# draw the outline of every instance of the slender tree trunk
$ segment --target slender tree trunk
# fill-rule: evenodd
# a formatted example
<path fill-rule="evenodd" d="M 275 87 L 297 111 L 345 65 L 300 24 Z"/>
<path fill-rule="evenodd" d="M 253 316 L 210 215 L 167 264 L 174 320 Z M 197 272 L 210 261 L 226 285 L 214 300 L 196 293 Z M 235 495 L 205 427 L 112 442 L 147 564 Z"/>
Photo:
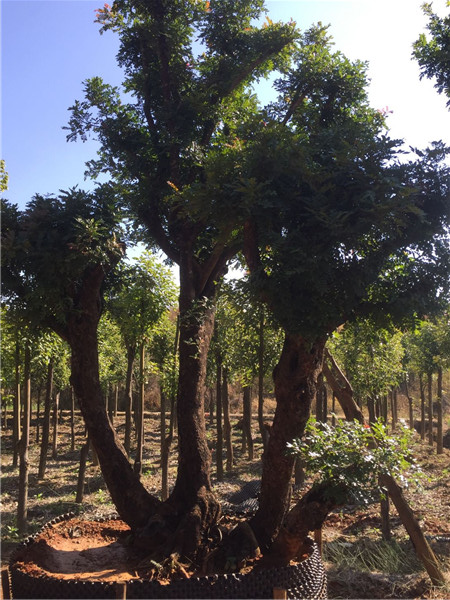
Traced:
<path fill-rule="evenodd" d="M 144 407 L 145 389 L 144 374 L 145 352 L 145 344 L 142 342 L 140 349 L 139 378 L 139 401 L 137 419 L 137 448 L 134 466 L 134 472 L 140 477 L 142 473 L 143 447 L 144 441 Z"/>
<path fill-rule="evenodd" d="M 37 390 L 36 418 L 36 436 L 35 441 L 36 445 L 39 445 L 40 433 L 40 415 L 41 397 L 42 389 L 40 384 Z"/>
<path fill-rule="evenodd" d="M 170 451 L 173 440 L 176 422 L 176 405 L 177 385 L 175 380 L 177 363 L 177 354 L 179 342 L 179 317 L 177 317 L 176 330 L 173 354 L 173 375 L 174 379 L 171 385 L 170 412 L 169 435 L 164 440 L 161 456 L 161 466 L 162 488 L 161 497 L 163 501 L 167 500 L 169 493 L 169 485 L 168 481 L 169 463 Z M 165 423 L 164 425 L 164 432 L 165 430 Z"/>
<path fill-rule="evenodd" d="M 119 385 L 117 382 L 114 387 L 114 418 L 117 418 L 118 411 L 118 407 L 119 389 Z"/>
<path fill-rule="evenodd" d="M 52 460 L 57 458 L 58 434 L 58 415 L 59 407 L 60 393 L 58 392 L 55 396 L 53 410 L 53 427 L 52 450 Z"/>
<path fill-rule="evenodd" d="M 18 465 L 19 449 L 19 443 L 21 435 L 21 429 L 20 425 L 21 421 L 21 386 L 20 359 L 20 346 L 18 338 L 15 345 L 15 389 L 13 409 L 13 461 L 12 465 L 15 469 Z"/>
<path fill-rule="evenodd" d="M 397 389 L 392 389 L 391 392 L 391 408 L 392 426 L 392 430 L 395 430 L 396 427 L 398 422 L 398 396 Z"/>
<path fill-rule="evenodd" d="M 248 451 L 248 459 L 251 461 L 254 457 L 254 452 L 252 434 L 251 429 L 252 415 L 251 386 L 245 386 L 243 392 L 243 437 L 246 439 Z"/>
<path fill-rule="evenodd" d="M 425 433 L 426 429 L 425 425 L 426 421 L 426 413 L 425 408 L 426 404 L 425 393 L 425 386 L 422 374 L 420 374 L 419 377 L 420 386 L 421 408 L 421 416 L 420 431 L 421 439 L 425 441 Z"/>
<path fill-rule="evenodd" d="M 376 419 L 375 408 L 375 402 L 373 397 L 369 396 L 367 399 L 368 410 L 369 414 L 369 423 L 375 423 Z"/>
<path fill-rule="evenodd" d="M 231 473 L 233 469 L 234 458 L 232 440 L 232 433 L 230 420 L 229 407 L 228 382 L 228 373 L 227 368 L 223 368 L 223 373 L 222 398 L 224 422 L 224 434 L 226 449 L 226 472 Z"/>
<path fill-rule="evenodd" d="M 24 365 L 24 377 L 25 391 L 22 435 L 19 446 L 20 459 L 19 466 L 18 500 L 17 519 L 18 532 L 22 535 L 26 533 L 28 524 L 27 519 L 28 493 L 28 487 L 29 465 L 28 455 L 30 436 L 31 393 L 31 377 L 30 372 L 31 364 L 31 350 L 28 342 L 25 346 Z"/>
<path fill-rule="evenodd" d="M 388 425 L 388 418 L 389 412 L 388 408 L 389 404 L 389 395 L 384 393 L 382 397 L 378 399 L 379 405 L 379 416 L 381 416 L 386 426 Z"/>
<path fill-rule="evenodd" d="M 72 386 L 71 386 L 70 390 L 71 410 L 70 408 L 71 414 L 70 413 L 71 432 L 71 451 L 75 451 L 75 396 L 74 391 Z"/>
<path fill-rule="evenodd" d="M 414 428 L 414 412 L 413 399 L 410 394 L 409 391 L 409 387 L 407 377 L 405 374 L 404 382 L 406 394 L 408 400 L 409 414 L 409 429 L 413 430 Z"/>
<path fill-rule="evenodd" d="M 211 388 L 209 388 L 209 427 L 212 429 L 214 426 L 215 403 L 214 389 L 211 386 Z"/>
<path fill-rule="evenodd" d="M 268 437 L 267 430 L 264 425 L 264 327 L 265 311 L 263 306 L 260 310 L 259 335 L 258 358 L 258 423 L 263 445 L 263 453 L 266 449 L 268 444 Z"/>
<path fill-rule="evenodd" d="M 318 376 L 322 369 L 325 340 L 318 340 L 314 343 L 309 343 L 298 335 L 286 333 L 282 353 L 273 374 L 277 404 L 267 451 L 264 456 L 259 509 L 250 523 L 263 551 L 277 534 L 289 505 L 291 482 L 295 458 L 286 454 L 287 443 L 302 435 L 316 394 Z"/>
<path fill-rule="evenodd" d="M 428 443 L 431 447 L 433 444 L 433 408 L 432 385 L 432 373 L 428 373 L 427 377 L 428 391 Z"/>
<path fill-rule="evenodd" d="M 224 476 L 223 457 L 223 437 L 222 414 L 222 367 L 219 359 L 217 356 L 216 385 L 216 400 L 217 404 L 216 411 L 216 428 L 217 432 L 216 453 L 216 467 L 217 471 L 216 476 L 218 481 L 222 481 Z"/>
<path fill-rule="evenodd" d="M 323 373 L 333 393 L 342 407 L 347 420 L 356 420 L 364 424 L 364 418 L 360 409 L 355 401 L 352 386 L 328 350 L 325 350 L 325 358 L 323 366 Z"/>
<path fill-rule="evenodd" d="M 136 350 L 136 346 L 129 346 L 127 349 L 127 369 L 125 391 L 125 438 L 124 445 L 127 456 L 130 456 L 131 446 L 131 436 L 132 414 L 133 401 L 132 384 L 133 365 L 135 360 Z"/>
<path fill-rule="evenodd" d="M 38 479 L 43 479 L 45 475 L 49 442 L 50 430 L 51 406 L 51 401 L 53 390 L 54 359 L 51 357 L 48 364 L 47 374 L 46 393 L 44 403 L 44 418 L 42 428 L 42 434 L 38 475 Z"/>
<path fill-rule="evenodd" d="M 75 502 L 80 504 L 83 502 L 84 494 L 84 488 L 86 471 L 87 461 L 90 445 L 89 435 L 86 439 L 86 443 L 82 445 L 80 452 L 79 472 L 78 473 L 77 486 Z"/>
<path fill-rule="evenodd" d="M 437 390 L 437 454 L 443 454 L 443 372 L 442 367 L 438 367 Z"/>
<path fill-rule="evenodd" d="M 323 373 L 320 373 L 318 377 L 317 389 L 316 398 L 315 417 L 317 421 L 322 422 L 323 420 L 323 406 L 322 395 L 323 377 Z"/>

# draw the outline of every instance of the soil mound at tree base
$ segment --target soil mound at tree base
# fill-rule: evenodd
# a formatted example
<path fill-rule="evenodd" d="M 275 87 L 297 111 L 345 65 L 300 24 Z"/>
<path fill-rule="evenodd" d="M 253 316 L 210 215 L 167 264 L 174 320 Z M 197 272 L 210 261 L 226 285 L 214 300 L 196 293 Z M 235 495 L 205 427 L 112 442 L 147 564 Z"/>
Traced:
<path fill-rule="evenodd" d="M 50 576 L 54 578 L 101 581 L 125 581 L 139 577 L 137 570 L 143 556 L 126 544 L 130 531 L 129 526 L 120 520 L 109 520 L 105 522 L 87 521 L 74 518 L 46 526 L 33 540 L 33 543 L 19 551 L 15 556 L 15 563 L 23 572 L 37 576 Z"/>
<path fill-rule="evenodd" d="M 248 570 L 244 573 L 233 573 L 196 577 L 194 572 L 185 574 L 186 579 L 173 579 L 157 577 L 152 580 L 142 574 L 149 571 L 149 558 L 129 545 L 130 528 L 121 520 L 87 521 L 77 518 L 66 518 L 58 522 L 53 522 L 45 527 L 25 544 L 18 548 L 11 558 L 10 569 L 12 593 L 13 598 L 115 598 L 116 584 L 126 583 L 126 598 L 273 598 L 273 588 L 281 588 L 287 591 L 288 598 L 327 598 L 326 574 L 316 546 L 309 557 L 300 563 L 276 569 L 258 569 Z"/>

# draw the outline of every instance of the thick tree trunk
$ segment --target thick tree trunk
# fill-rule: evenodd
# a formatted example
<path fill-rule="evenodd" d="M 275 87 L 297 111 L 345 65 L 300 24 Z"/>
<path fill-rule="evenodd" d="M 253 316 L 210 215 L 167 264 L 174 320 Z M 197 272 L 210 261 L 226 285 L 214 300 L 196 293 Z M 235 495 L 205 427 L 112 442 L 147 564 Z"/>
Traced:
<path fill-rule="evenodd" d="M 224 424 L 224 436 L 226 448 L 226 469 L 227 473 L 232 473 L 234 458 L 232 440 L 232 434 L 229 411 L 228 381 L 228 373 L 226 368 L 223 369 L 222 394 L 222 401 Z"/>
<path fill-rule="evenodd" d="M 31 352 L 28 342 L 25 346 L 24 367 L 24 377 L 25 393 L 24 402 L 22 436 L 19 445 L 19 471 L 18 494 L 17 525 L 19 534 L 23 535 L 27 531 L 28 523 L 27 518 L 28 496 L 29 460 L 28 455 L 29 450 L 30 432 L 31 398 L 31 377 L 30 373 L 31 367 Z"/>
<path fill-rule="evenodd" d="M 340 404 L 344 412 L 346 419 L 350 421 L 356 420 L 364 424 L 364 417 L 354 398 L 352 386 L 328 350 L 325 350 L 325 358 L 323 366 L 323 373 L 334 395 Z"/>
<path fill-rule="evenodd" d="M 260 506 L 251 523 L 253 529 L 262 549 L 266 548 L 277 534 L 289 505 L 291 482 L 295 458 L 286 454 L 287 443 L 302 435 L 316 394 L 317 378 L 322 369 L 325 339 L 310 343 L 298 335 L 286 333 L 282 353 L 273 374 L 277 404 L 267 450 L 264 456 L 261 489 Z"/>
<path fill-rule="evenodd" d="M 38 473 L 38 479 L 43 479 L 45 475 L 49 442 L 51 410 L 51 401 L 53 390 L 53 379 L 54 365 L 53 358 L 50 358 L 48 365 L 47 374 L 46 393 L 44 403 L 44 418 L 42 428 L 42 432 L 39 464 Z"/>
<path fill-rule="evenodd" d="M 270 549 L 264 558 L 268 566 L 285 566 L 292 560 L 298 560 L 303 553 L 310 551 L 308 536 L 309 532 L 321 530 L 323 523 L 331 511 L 341 505 L 347 492 L 346 488 L 332 487 L 327 482 L 313 486 L 297 503 L 289 512 Z"/>
<path fill-rule="evenodd" d="M 213 331 L 215 310 L 212 301 L 214 297 L 214 283 L 207 289 L 203 286 L 201 296 L 195 291 L 190 252 L 185 252 L 180 265 L 180 326 L 179 349 L 179 378 L 177 408 L 178 422 L 178 442 L 179 452 L 177 477 L 174 489 L 167 502 L 171 510 L 181 517 L 171 542 L 176 551 L 188 557 L 193 557 L 200 546 L 204 533 L 217 519 L 220 513 L 220 506 L 212 490 L 210 478 L 211 456 L 207 443 L 204 404 L 207 356 Z"/>
<path fill-rule="evenodd" d="M 121 443 L 112 426 L 106 411 L 99 379 L 97 328 L 100 315 L 100 288 L 105 274 L 100 265 L 87 274 L 78 300 L 77 313 L 69 319 L 67 326 L 67 338 L 72 350 L 71 366 L 72 368 L 71 379 L 92 444 L 98 456 L 103 476 L 119 516 L 133 528 L 143 526 L 160 505 L 160 501 L 149 494 L 134 473 Z"/>

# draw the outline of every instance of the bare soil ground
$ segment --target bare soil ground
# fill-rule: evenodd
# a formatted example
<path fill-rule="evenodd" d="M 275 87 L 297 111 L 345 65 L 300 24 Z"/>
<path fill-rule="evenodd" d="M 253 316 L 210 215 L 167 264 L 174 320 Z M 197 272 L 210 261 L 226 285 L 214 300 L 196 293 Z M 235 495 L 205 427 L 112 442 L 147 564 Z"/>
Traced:
<path fill-rule="evenodd" d="M 383 542 L 381 538 L 381 524 L 378 504 L 362 509 L 355 506 L 346 506 L 340 511 L 330 515 L 323 529 L 324 559 L 328 573 L 330 598 L 418 598 L 441 599 L 450 598 L 450 585 L 439 589 L 432 586 L 423 567 L 416 558 L 413 546 L 394 509 L 391 507 L 392 542 Z M 39 450 L 36 442 L 35 421 L 32 425 L 32 445 L 30 452 L 29 507 L 28 505 L 29 535 L 34 533 L 56 516 L 71 512 L 87 520 L 115 515 L 115 511 L 98 467 L 94 466 L 90 457 L 86 474 L 84 499 L 82 504 L 75 503 L 75 496 L 80 449 L 85 440 L 83 424 L 77 419 L 75 449 L 71 450 L 69 413 L 64 413 L 60 424 L 56 458 L 49 458 L 45 479 L 37 481 Z M 445 449 L 443 455 L 437 456 L 434 449 L 418 439 L 414 450 L 424 472 L 421 489 L 408 489 L 406 496 L 450 582 L 450 452 Z M 20 541 L 16 526 L 18 468 L 12 466 L 12 451 L 11 428 L 5 427 L 2 433 L 1 444 L 2 486 L 1 490 L 2 514 L 2 565 L 7 564 L 11 552 Z M 226 475 L 224 481 L 218 482 L 213 472 L 213 484 L 218 495 L 225 500 L 245 483 L 260 476 L 262 447 L 255 422 L 253 428 L 255 436 L 255 459 L 250 463 L 241 448 L 241 432 L 234 427 L 235 465 L 232 473 Z M 159 458 L 159 420 L 155 413 L 146 418 L 146 445 L 144 455 L 143 481 L 152 493 L 159 494 L 161 485 Z M 74 553 L 80 561 L 79 552 L 92 551 L 106 577 L 118 577 L 110 564 L 103 562 L 101 548 L 105 543 L 105 535 L 101 528 L 90 527 L 89 548 L 83 547 L 82 534 L 73 526 L 71 534 L 64 538 L 79 549 Z M 173 484 L 176 472 L 176 448 L 174 444 L 170 462 L 170 479 Z M 214 449 L 214 432 L 212 428 L 207 431 L 210 444 Z M 120 432 L 123 416 L 119 416 L 114 421 Z M 80 570 L 86 576 L 93 577 L 87 567 Z M 235 427 L 240 417 L 232 414 L 232 423 Z M 303 490 L 295 490 L 294 497 L 299 496 Z"/>

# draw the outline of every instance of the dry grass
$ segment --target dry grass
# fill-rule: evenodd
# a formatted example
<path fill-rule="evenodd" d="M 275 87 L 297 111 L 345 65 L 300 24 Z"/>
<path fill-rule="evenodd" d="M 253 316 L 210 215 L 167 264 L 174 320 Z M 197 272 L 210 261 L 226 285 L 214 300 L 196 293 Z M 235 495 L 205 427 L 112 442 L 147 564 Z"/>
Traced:
<path fill-rule="evenodd" d="M 329 576 L 329 598 L 418 598 L 439 599 L 450 598 L 450 589 L 438 589 L 432 587 L 394 510 L 391 507 L 392 544 L 381 541 L 379 510 L 377 504 L 363 510 L 350 505 L 330 516 L 323 529 L 324 555 Z M 38 446 L 33 442 L 30 452 L 29 509 L 29 533 L 34 533 L 46 522 L 61 514 L 72 512 L 90 517 L 111 515 L 115 512 L 98 467 L 94 466 L 90 457 L 86 475 L 84 504 L 75 504 L 75 496 L 80 449 L 85 440 L 82 421 L 77 422 L 75 451 L 70 448 L 69 414 L 65 412 L 60 428 L 57 459 L 49 459 L 45 479 L 39 482 L 36 476 L 39 458 Z M 407 496 L 425 534 L 431 536 L 430 541 L 450 579 L 450 542 L 438 541 L 435 536 L 450 536 L 449 520 L 450 508 L 450 451 L 438 457 L 430 446 L 418 442 L 415 451 L 426 472 L 422 491 L 409 490 Z M 16 524 L 18 469 L 12 467 L 11 429 L 4 429 L 1 441 L 2 487 L 1 491 L 2 513 L 2 563 L 6 562 L 10 551 L 19 541 Z M 249 463 L 241 450 L 241 432 L 234 428 L 235 465 L 232 473 L 226 475 L 224 481 L 217 482 L 213 471 L 213 485 L 219 496 L 226 497 L 238 489 L 243 482 L 259 477 L 261 470 L 261 439 L 256 435 L 254 462 Z M 159 458 L 159 420 L 155 414 L 147 418 L 143 481 L 150 492 L 159 495 L 161 484 Z M 177 458 L 174 444 L 170 462 L 170 482 L 175 480 Z M 214 448 L 214 429 L 208 429 L 209 447 Z M 236 425 L 242 415 L 232 415 L 232 424 Z M 257 433 L 257 424 L 255 419 L 252 430 Z M 34 441 L 35 431 L 33 421 L 32 435 Z M 116 426 L 122 422 L 121 416 L 116 422 Z M 119 435 L 123 435 L 123 428 L 119 428 Z"/>

